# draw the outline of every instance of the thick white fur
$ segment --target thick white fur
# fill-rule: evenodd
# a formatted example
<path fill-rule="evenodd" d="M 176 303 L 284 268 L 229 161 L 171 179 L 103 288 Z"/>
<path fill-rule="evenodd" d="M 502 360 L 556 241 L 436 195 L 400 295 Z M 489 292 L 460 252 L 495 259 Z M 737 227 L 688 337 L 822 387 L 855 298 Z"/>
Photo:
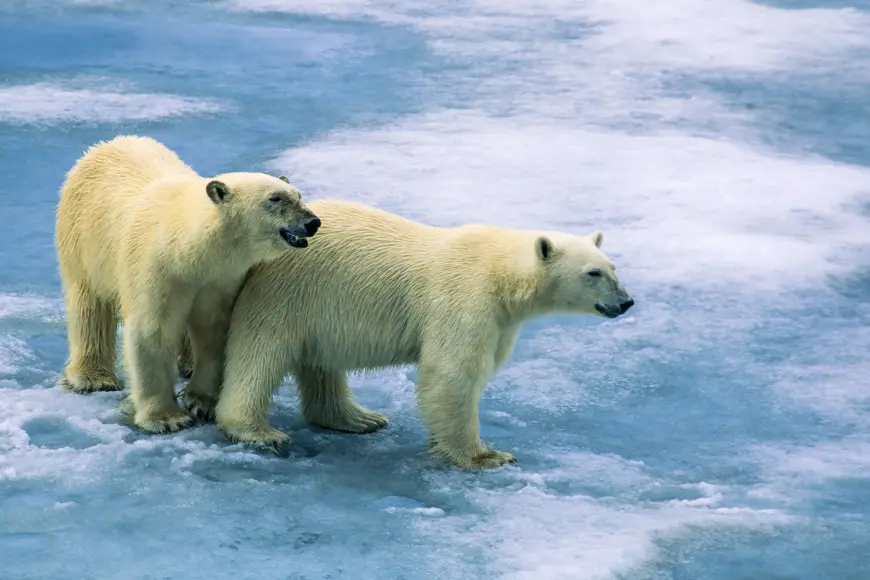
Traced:
<path fill-rule="evenodd" d="M 386 424 L 385 417 L 356 405 L 347 384 L 346 372 L 418 363 L 418 392 L 420 412 L 431 433 L 431 451 L 462 468 L 494 467 L 514 460 L 510 454 L 487 448 L 479 439 L 478 402 L 487 380 L 509 357 L 522 321 L 553 311 L 594 312 L 596 303 L 619 304 L 629 299 L 615 277 L 612 263 L 599 249 L 601 233 L 579 237 L 557 232 L 536 232 L 477 225 L 448 228 L 430 227 L 362 204 L 335 200 L 311 201 L 310 206 L 325 223 L 309 249 L 252 268 L 235 304 L 229 333 L 224 383 L 216 414 L 218 424 L 232 440 L 262 443 L 278 449 L 290 439 L 267 423 L 269 400 L 285 375 L 292 374 L 299 389 L 302 412 L 308 421 L 322 427 L 357 433 L 372 431 Z M 594 278 L 586 274 L 596 268 L 603 274 Z"/>
<path fill-rule="evenodd" d="M 299 193 L 282 179 L 259 173 L 227 173 L 213 178 L 224 184 L 224 197 L 210 197 L 206 189 L 211 180 L 200 176 L 161 143 L 147 137 L 123 136 L 92 146 L 70 170 L 61 191 L 57 213 L 56 242 L 67 309 L 70 357 L 60 382 L 69 390 L 81 393 L 121 389 L 115 373 L 115 343 L 119 316 L 124 323 L 123 346 L 136 425 L 153 432 L 175 431 L 191 424 L 194 416 L 177 405 L 174 392 L 174 361 L 186 329 L 190 333 L 195 370 L 185 393 L 185 406 L 201 415 L 213 413 L 220 385 L 225 338 L 233 301 L 248 269 L 255 263 L 278 257 L 291 249 L 278 233 L 280 226 L 295 226 L 314 215 L 300 202 Z M 280 191 L 283 202 L 270 204 L 265 200 Z"/>

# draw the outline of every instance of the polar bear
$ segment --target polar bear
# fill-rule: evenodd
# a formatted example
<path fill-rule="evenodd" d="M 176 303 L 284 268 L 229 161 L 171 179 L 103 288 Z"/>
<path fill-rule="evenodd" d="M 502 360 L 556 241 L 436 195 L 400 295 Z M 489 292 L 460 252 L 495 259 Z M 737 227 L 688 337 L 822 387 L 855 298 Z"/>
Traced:
<path fill-rule="evenodd" d="M 165 145 L 148 137 L 120 136 L 90 147 L 70 170 L 60 191 L 55 238 L 66 305 L 70 355 L 59 383 L 68 390 L 79 393 L 122 390 L 115 373 L 115 346 L 118 318 L 124 322 L 123 347 L 136 426 L 155 433 L 174 432 L 192 424 L 195 415 L 211 415 L 217 400 L 223 363 L 223 348 L 233 301 L 250 266 L 279 257 L 292 247 L 305 248 L 321 221 L 301 200 L 299 191 L 288 184 L 286 179 L 259 173 L 227 173 L 211 178 L 201 177 Z M 189 334 L 195 369 L 184 395 L 185 411 L 177 404 L 174 391 L 175 361 L 185 332 Z"/>
<path fill-rule="evenodd" d="M 313 425 L 353 433 L 371 432 L 387 424 L 384 416 L 356 405 L 348 387 L 347 372 L 410 364 L 418 365 L 418 398 L 422 417 L 430 432 L 430 450 L 454 465 L 465 469 L 490 468 L 514 461 L 512 455 L 489 448 L 479 439 L 478 402 L 486 382 L 511 354 L 521 323 L 533 317 L 556 312 L 593 313 L 612 319 L 626 312 L 634 303 L 614 274 L 614 265 L 601 250 L 602 233 L 581 236 L 549 231 L 536 232 L 476 224 L 452 228 L 432 227 L 355 202 L 322 199 L 309 204 L 325 223 L 311 249 L 252 268 L 233 309 L 227 345 L 224 381 L 216 412 L 217 425 L 234 441 L 265 444 L 277 451 L 290 439 L 267 423 L 269 399 L 287 373 L 296 380 L 303 416 Z"/>

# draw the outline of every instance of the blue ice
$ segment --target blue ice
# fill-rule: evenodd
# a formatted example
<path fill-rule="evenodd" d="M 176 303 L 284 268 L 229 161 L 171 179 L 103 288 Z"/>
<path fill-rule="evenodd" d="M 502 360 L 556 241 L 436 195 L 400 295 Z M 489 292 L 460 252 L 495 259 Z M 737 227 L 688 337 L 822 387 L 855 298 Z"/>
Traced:
<path fill-rule="evenodd" d="M 167 0 L 36 0 L 0 7 L 0 579 L 374 579 L 865 580 L 870 577 L 870 358 L 870 2 L 854 0 L 661 0 L 388 1 L 384 0 L 231 0 L 183 3 Z M 53 386 L 66 358 L 65 318 L 53 245 L 54 211 L 63 176 L 85 147 L 121 133 L 149 134 L 165 142 L 203 174 L 242 168 L 285 173 L 312 198 L 330 196 L 359 200 L 441 226 L 476 221 L 604 234 L 604 246 L 638 303 L 629 316 L 613 321 L 550 316 L 525 326 L 511 361 L 488 385 L 480 411 L 484 438 L 518 457 L 519 464 L 482 474 L 445 469 L 426 454 L 426 434 L 414 404 L 414 369 L 400 368 L 352 380 L 360 403 L 389 415 L 390 427 L 366 437 L 328 432 L 303 423 L 290 384 L 278 391 L 270 422 L 294 435 L 287 458 L 232 445 L 211 425 L 168 436 L 147 435 L 124 423 L 118 392 L 78 397 Z"/>

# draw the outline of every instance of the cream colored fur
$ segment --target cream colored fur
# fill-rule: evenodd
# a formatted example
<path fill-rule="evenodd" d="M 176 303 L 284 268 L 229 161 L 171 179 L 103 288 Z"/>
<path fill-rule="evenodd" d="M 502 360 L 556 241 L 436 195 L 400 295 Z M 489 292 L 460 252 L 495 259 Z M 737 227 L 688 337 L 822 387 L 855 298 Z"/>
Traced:
<path fill-rule="evenodd" d="M 448 228 L 431 227 L 357 203 L 325 199 L 309 204 L 325 224 L 309 249 L 253 268 L 234 306 L 228 341 L 224 383 L 217 409 L 217 422 L 233 441 L 263 443 L 276 449 L 289 442 L 287 435 L 269 426 L 267 416 L 271 396 L 285 375 L 292 374 L 299 390 L 302 411 L 307 421 L 325 428 L 357 433 L 374 431 L 387 423 L 384 416 L 355 404 L 345 376 L 351 371 L 417 363 L 419 408 L 431 435 L 431 451 L 462 468 L 491 468 L 513 460 L 512 455 L 486 447 L 479 438 L 478 402 L 487 380 L 508 359 L 521 324 L 532 317 L 556 311 L 595 312 L 595 303 L 613 308 L 630 300 L 613 273 L 613 264 L 598 248 L 600 233 L 581 237 L 555 232 L 536 232 L 477 225 Z"/>
<path fill-rule="evenodd" d="M 60 382 L 69 390 L 80 393 L 121 389 L 115 373 L 115 342 L 119 317 L 124 323 L 123 347 L 136 425 L 153 432 L 171 432 L 192 424 L 193 415 L 176 404 L 174 389 L 174 361 L 185 332 L 189 332 L 195 368 L 185 391 L 185 405 L 195 413 L 207 416 L 213 412 L 220 386 L 226 329 L 235 297 L 248 269 L 256 263 L 278 257 L 292 249 L 279 234 L 279 227 L 296 227 L 315 216 L 300 202 L 299 193 L 282 179 L 259 173 L 227 173 L 211 179 L 200 176 L 161 143 L 147 137 L 123 136 L 90 147 L 69 172 L 62 188 L 57 213 L 56 242 L 67 309 L 70 356 Z"/>

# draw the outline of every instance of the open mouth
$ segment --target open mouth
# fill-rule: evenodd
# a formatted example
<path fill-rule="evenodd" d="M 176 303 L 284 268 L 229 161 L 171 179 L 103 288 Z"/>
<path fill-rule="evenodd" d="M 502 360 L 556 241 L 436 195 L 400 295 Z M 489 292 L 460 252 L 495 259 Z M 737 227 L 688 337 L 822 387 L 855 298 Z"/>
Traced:
<path fill-rule="evenodd" d="M 615 318 L 621 315 L 622 311 L 619 307 L 609 306 L 603 304 L 597 303 L 595 306 L 595 310 L 602 315 L 608 318 Z"/>
<path fill-rule="evenodd" d="M 308 247 L 308 241 L 305 235 L 300 235 L 294 234 L 289 228 L 280 228 L 279 233 L 282 239 L 288 243 L 291 247 L 298 248 L 304 248 Z"/>

